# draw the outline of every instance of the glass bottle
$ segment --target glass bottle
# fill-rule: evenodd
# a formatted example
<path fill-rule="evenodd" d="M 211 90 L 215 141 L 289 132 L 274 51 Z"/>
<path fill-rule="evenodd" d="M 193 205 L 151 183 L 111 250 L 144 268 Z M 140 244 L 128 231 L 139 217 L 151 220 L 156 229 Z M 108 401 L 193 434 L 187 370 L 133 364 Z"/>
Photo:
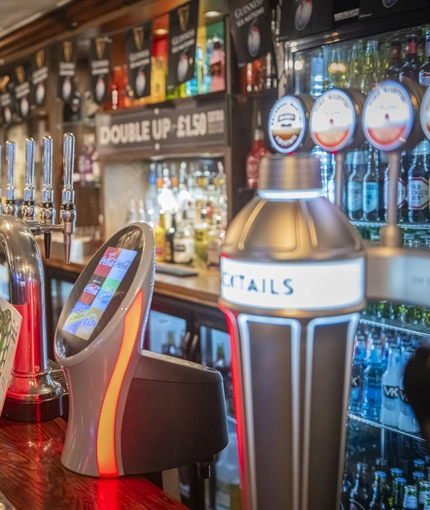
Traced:
<path fill-rule="evenodd" d="M 354 152 L 353 159 L 352 173 L 347 183 L 347 212 L 350 219 L 355 220 L 361 220 L 363 213 L 363 180 L 366 169 L 366 154 L 365 147 L 363 146 Z"/>
<path fill-rule="evenodd" d="M 390 486 L 389 494 L 387 498 L 388 508 L 393 509 L 394 507 L 397 483 L 397 478 L 401 478 L 402 474 L 402 470 L 398 468 L 395 467 L 390 469 L 391 481 L 391 488 Z"/>
<path fill-rule="evenodd" d="M 362 43 L 358 42 L 353 44 L 351 52 L 349 68 L 349 73 L 348 84 L 347 84 L 349 88 L 360 89 L 361 85 L 361 81 L 363 74 L 363 58 Z"/>
<path fill-rule="evenodd" d="M 270 154 L 265 145 L 263 129 L 261 125 L 261 115 L 258 111 L 257 118 L 257 127 L 254 132 L 254 142 L 251 150 L 246 159 L 246 166 L 247 188 L 257 188 L 259 176 L 259 167 L 261 159 L 265 156 Z"/>
<path fill-rule="evenodd" d="M 328 70 L 330 78 L 329 88 L 336 87 L 338 88 L 347 87 L 348 83 L 347 76 L 347 67 L 345 63 L 341 57 L 341 50 L 339 45 L 336 45 L 333 49 L 331 55 L 331 61 L 329 65 Z"/>
<path fill-rule="evenodd" d="M 361 83 L 361 90 L 364 94 L 368 94 L 378 83 L 379 60 L 378 49 L 378 42 L 374 40 L 368 40 L 366 47 L 364 67 L 364 74 Z"/>
<path fill-rule="evenodd" d="M 349 404 L 349 412 L 353 414 L 360 415 L 363 400 L 364 380 L 363 378 L 366 360 L 366 339 L 364 335 L 358 334 L 356 338 L 354 354 L 351 375 L 351 390 Z"/>
<path fill-rule="evenodd" d="M 210 57 L 210 69 L 211 81 L 210 90 L 211 92 L 223 90 L 225 89 L 225 55 L 224 51 L 222 47 L 221 40 L 216 36 L 214 36 L 213 41 L 213 49 L 212 53 Z"/>
<path fill-rule="evenodd" d="M 390 53 L 389 64 L 388 68 L 385 73 L 384 78 L 386 80 L 393 80 L 398 81 L 400 75 L 402 64 L 401 55 L 402 47 L 400 39 L 393 39 L 390 44 Z"/>
<path fill-rule="evenodd" d="M 408 173 L 408 169 L 406 165 L 406 153 L 402 151 L 400 172 L 397 191 L 397 211 L 398 217 L 397 221 L 401 223 L 408 221 L 408 210 L 407 193 Z M 386 167 L 384 179 L 384 217 L 387 222 L 388 206 L 388 196 L 389 174 L 389 166 Z"/>
<path fill-rule="evenodd" d="M 429 223 L 429 175 L 430 171 L 428 163 L 429 158 L 430 146 L 429 142 L 425 140 L 415 147 L 413 151 L 413 161 L 408 173 L 408 218 L 411 223 Z"/>
<path fill-rule="evenodd" d="M 165 241 L 165 261 L 169 263 L 173 263 L 174 261 L 173 252 L 174 254 L 174 246 L 173 244 L 177 226 L 176 225 L 176 216 L 174 213 L 172 216 L 171 223 L 170 227 L 166 230 Z"/>
<path fill-rule="evenodd" d="M 199 223 L 195 225 L 194 230 L 195 252 L 195 263 L 197 267 L 206 267 L 207 263 L 208 239 L 208 235 L 209 227 L 207 219 L 207 209 L 202 209 L 200 213 L 201 219 Z"/>
<path fill-rule="evenodd" d="M 159 221 L 153 229 L 155 242 L 155 246 L 156 262 L 165 262 L 165 236 L 166 232 L 165 225 L 165 215 L 164 211 L 160 211 L 160 216 Z"/>
<path fill-rule="evenodd" d="M 386 473 L 381 471 L 376 471 L 374 474 L 373 492 L 373 496 L 371 501 L 369 505 L 369 509 L 376 510 L 384 510 L 387 508 L 385 504 L 386 480 Z"/>
<path fill-rule="evenodd" d="M 405 492 L 403 502 L 403 507 L 401 507 L 405 510 L 417 510 L 418 508 L 417 494 L 417 490 L 415 486 L 413 485 L 407 485 L 405 488 Z"/>
<path fill-rule="evenodd" d="M 382 347 L 381 342 L 374 339 L 372 345 L 369 365 L 366 369 L 364 375 L 364 391 L 363 412 L 363 416 L 368 419 L 379 422 L 382 402 L 382 369 L 381 365 L 382 357 Z"/>
<path fill-rule="evenodd" d="M 193 96 L 198 95 L 202 93 L 203 64 L 203 52 L 200 44 L 198 42 L 196 45 L 195 60 L 195 66 L 193 78 L 186 83 L 186 96 Z"/>
<path fill-rule="evenodd" d="M 426 87 L 430 86 L 430 30 L 427 30 L 425 37 L 425 60 L 421 66 L 419 72 L 419 82 L 421 86 Z"/>
<path fill-rule="evenodd" d="M 220 260 L 221 248 L 225 235 L 225 230 L 222 225 L 222 221 L 220 216 L 215 218 L 215 227 L 209 230 L 208 235 L 207 262 L 208 267 L 220 268 Z"/>
<path fill-rule="evenodd" d="M 164 68 L 164 64 L 162 56 L 157 56 L 152 58 L 151 81 L 151 98 L 153 103 L 162 102 L 166 99 L 166 72 Z"/>
<path fill-rule="evenodd" d="M 278 89 L 278 81 L 276 64 L 276 60 L 272 52 L 268 52 L 266 56 L 266 81 L 265 88 L 269 90 L 272 89 Z"/>
<path fill-rule="evenodd" d="M 363 179 L 363 220 L 375 222 L 379 220 L 379 174 L 376 162 L 376 157 L 377 151 L 370 145 L 369 147 L 367 169 L 366 173 Z"/>
<path fill-rule="evenodd" d="M 404 378 L 403 376 L 405 367 L 410 358 L 413 356 L 413 350 L 409 348 L 404 348 L 402 353 L 402 357 L 401 364 L 402 362 L 401 374 L 402 374 L 399 385 L 400 398 L 401 400 L 398 426 L 402 430 L 409 433 L 415 433 L 419 432 L 419 425 L 416 419 L 412 409 L 409 403 L 404 387 Z"/>
<path fill-rule="evenodd" d="M 184 210 L 182 221 L 180 227 L 176 229 L 173 240 L 173 259 L 175 263 L 189 265 L 193 263 L 195 252 L 194 233 L 189 219 L 187 216 L 187 210 Z"/>
<path fill-rule="evenodd" d="M 310 95 L 316 98 L 320 96 L 324 91 L 324 61 L 322 51 L 318 51 L 317 55 L 311 59 Z"/>
<path fill-rule="evenodd" d="M 400 373 L 400 350 L 395 346 L 389 347 L 388 364 L 387 368 L 382 377 L 382 387 L 383 391 L 382 398 L 381 423 L 393 427 L 397 427 L 399 418 L 400 404 L 399 386 L 401 374 Z"/>
<path fill-rule="evenodd" d="M 423 510 L 430 510 L 430 494 L 428 494 L 425 499 L 424 503 L 424 507 Z"/>
<path fill-rule="evenodd" d="M 406 58 L 401 70 L 400 77 L 401 82 L 404 78 L 408 78 L 415 82 L 419 83 L 419 78 L 420 62 L 417 53 L 417 45 L 418 39 L 415 34 L 409 34 L 407 37 Z"/>
<path fill-rule="evenodd" d="M 357 463 L 356 477 L 355 484 L 351 492 L 349 501 L 350 505 L 350 510 L 367 510 L 369 501 L 368 484 L 368 468 L 367 464 L 363 463 Z"/>

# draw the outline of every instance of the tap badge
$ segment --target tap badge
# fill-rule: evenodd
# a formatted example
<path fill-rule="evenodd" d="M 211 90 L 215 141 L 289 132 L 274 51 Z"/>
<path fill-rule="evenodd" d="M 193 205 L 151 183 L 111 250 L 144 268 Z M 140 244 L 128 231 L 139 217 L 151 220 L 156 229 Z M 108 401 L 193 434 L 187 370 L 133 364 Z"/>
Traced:
<path fill-rule="evenodd" d="M 293 152 L 299 147 L 303 140 L 306 130 L 306 116 L 305 111 L 300 101 L 295 96 L 285 96 L 276 102 L 269 116 L 269 127 L 268 131 L 270 140 L 274 149 L 281 153 L 286 154 Z"/>

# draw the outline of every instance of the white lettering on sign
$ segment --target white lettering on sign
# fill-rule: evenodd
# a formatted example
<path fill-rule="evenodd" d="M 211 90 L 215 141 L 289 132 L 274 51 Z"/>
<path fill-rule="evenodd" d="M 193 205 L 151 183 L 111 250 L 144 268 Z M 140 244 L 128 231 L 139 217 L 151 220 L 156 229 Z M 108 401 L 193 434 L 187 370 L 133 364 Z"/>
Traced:
<path fill-rule="evenodd" d="M 313 263 L 262 263 L 237 260 L 221 257 L 221 296 L 225 300 L 235 304 L 263 309 L 290 309 L 315 310 L 332 309 L 356 305 L 364 300 L 364 262 L 362 258 L 344 261 Z"/>

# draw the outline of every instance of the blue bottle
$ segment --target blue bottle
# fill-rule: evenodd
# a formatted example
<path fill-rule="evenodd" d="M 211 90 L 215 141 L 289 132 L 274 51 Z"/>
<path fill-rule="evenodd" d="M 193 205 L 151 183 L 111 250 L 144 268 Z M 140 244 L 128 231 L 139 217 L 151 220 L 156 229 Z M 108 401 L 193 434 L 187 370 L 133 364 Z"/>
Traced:
<path fill-rule="evenodd" d="M 374 337 L 372 346 L 369 365 L 364 372 L 364 389 L 363 410 L 362 414 L 364 418 L 374 421 L 379 421 L 382 403 L 382 377 L 383 373 L 382 368 L 382 343 L 375 338 Z"/>
<path fill-rule="evenodd" d="M 356 340 L 351 375 L 351 388 L 349 406 L 349 412 L 353 414 L 360 415 L 363 402 L 364 378 L 364 372 L 366 364 L 366 339 L 364 335 L 358 334 Z"/>

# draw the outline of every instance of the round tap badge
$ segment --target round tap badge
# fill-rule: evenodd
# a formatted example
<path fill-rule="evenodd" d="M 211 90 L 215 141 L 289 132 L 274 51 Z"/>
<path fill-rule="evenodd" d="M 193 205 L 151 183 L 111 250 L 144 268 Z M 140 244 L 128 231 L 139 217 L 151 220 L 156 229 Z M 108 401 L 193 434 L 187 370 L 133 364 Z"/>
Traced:
<path fill-rule="evenodd" d="M 391 81 L 386 81 L 381 83 L 379 87 L 370 92 L 365 104 L 363 114 L 363 128 L 366 138 L 376 149 L 387 152 L 399 149 L 405 144 L 411 132 L 414 121 L 414 112 L 410 96 L 404 86 L 397 82 Z"/>
<path fill-rule="evenodd" d="M 296 150 L 301 143 L 304 137 L 306 129 L 306 121 L 304 108 L 298 99 L 293 96 L 285 96 L 277 101 L 272 109 L 269 118 L 269 137 L 273 147 L 280 153 L 290 153 Z"/>
<path fill-rule="evenodd" d="M 424 133 L 426 137 L 430 140 L 430 88 L 428 88 L 424 96 L 421 104 L 420 115 L 421 126 Z"/>
<path fill-rule="evenodd" d="M 310 129 L 312 137 L 316 145 L 320 146 L 325 152 L 335 153 L 347 147 L 351 141 L 356 128 L 356 112 L 352 101 L 348 95 L 343 91 L 338 89 L 333 89 L 324 93 L 317 99 L 311 112 L 310 121 Z"/>

